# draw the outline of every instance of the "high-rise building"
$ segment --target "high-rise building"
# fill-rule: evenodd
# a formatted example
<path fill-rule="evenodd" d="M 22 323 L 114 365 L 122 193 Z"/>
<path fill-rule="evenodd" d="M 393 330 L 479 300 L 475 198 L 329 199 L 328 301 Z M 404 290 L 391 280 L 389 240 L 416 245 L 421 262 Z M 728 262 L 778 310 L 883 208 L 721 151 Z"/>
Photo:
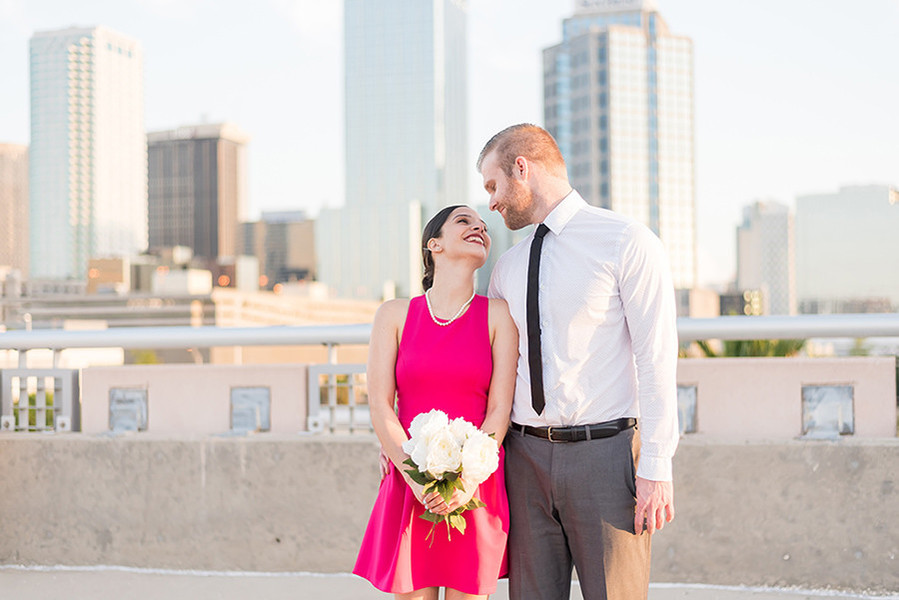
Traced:
<path fill-rule="evenodd" d="M 899 191 L 889 185 L 843 186 L 837 193 L 799 196 L 796 202 L 796 263 L 797 293 L 801 312 L 810 313 L 891 311 L 899 307 Z"/>
<path fill-rule="evenodd" d="M 242 254 L 258 258 L 260 275 L 259 288 L 272 289 L 275 284 L 298 280 L 315 280 L 315 222 L 308 219 L 303 211 L 288 211 L 286 212 L 263 212 L 261 221 L 242 223 Z"/>
<path fill-rule="evenodd" d="M 758 201 L 744 208 L 742 224 L 737 228 L 737 277 L 736 286 L 738 290 L 757 290 L 761 291 L 762 314 L 789 315 L 796 313 L 795 243 L 793 217 L 788 206 L 772 201 Z"/>
<path fill-rule="evenodd" d="M 239 227 L 245 206 L 246 171 L 245 146 L 249 138 L 231 123 L 188 126 L 166 131 L 148 133 L 149 189 L 148 194 L 149 247 L 150 251 L 182 245 L 192 249 L 194 257 L 210 262 L 238 255 Z"/>
<path fill-rule="evenodd" d="M 143 76 L 142 51 L 138 41 L 103 27 L 68 29 L 35 33 L 30 43 L 31 119 L 30 175 L 30 220 L 31 276 L 50 279 L 85 278 L 90 257 L 128 256 L 147 249 L 147 156 L 143 117 Z"/>
<path fill-rule="evenodd" d="M 0 267 L 8 267 L 18 270 L 21 275 L 27 275 L 29 263 L 28 240 L 28 146 L 12 144 L 0 144 Z"/>
<path fill-rule="evenodd" d="M 317 222 L 316 246 L 319 279 L 335 289 L 340 296 L 374 299 L 391 295 L 407 296 L 420 291 L 421 225 L 445 205 L 466 203 L 468 174 L 472 167 L 467 162 L 466 6 L 464 0 L 385 0 L 381 1 L 345 0 L 346 204 L 341 210 L 323 210 Z"/>
<path fill-rule="evenodd" d="M 652 0 L 578 0 L 575 15 L 564 20 L 562 42 L 543 51 L 545 128 L 556 138 L 567 164 L 570 180 L 589 204 L 604 207 L 633 218 L 650 227 L 663 240 L 669 254 L 675 288 L 694 288 L 697 268 L 695 219 L 694 158 L 693 49 L 691 38 L 671 34 Z"/>

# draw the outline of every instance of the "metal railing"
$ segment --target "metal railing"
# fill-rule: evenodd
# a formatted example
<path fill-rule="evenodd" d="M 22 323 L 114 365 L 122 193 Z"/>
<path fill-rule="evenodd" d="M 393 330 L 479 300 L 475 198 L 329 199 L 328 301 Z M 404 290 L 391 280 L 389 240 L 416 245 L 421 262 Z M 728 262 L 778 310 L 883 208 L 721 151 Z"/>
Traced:
<path fill-rule="evenodd" d="M 365 370 L 364 365 L 336 365 L 336 347 L 341 344 L 368 344 L 371 328 L 370 324 L 318 326 L 281 326 L 242 328 L 198 327 L 146 327 L 83 331 L 46 330 L 0 332 L 0 349 L 18 352 L 18 368 L 2 369 L 2 386 L 0 390 L 0 431 L 80 431 L 78 370 L 59 368 L 61 351 L 72 348 L 173 349 L 241 346 L 324 346 L 328 348 L 328 364 L 310 367 L 307 428 L 311 431 L 324 430 L 323 414 L 327 412 L 330 431 L 337 427 L 352 430 L 368 425 L 368 412 L 364 402 L 358 402 L 354 387 L 350 385 L 348 400 L 351 404 L 342 404 L 337 401 L 340 375 L 349 377 L 350 381 Z M 52 350 L 52 369 L 28 369 L 27 353 L 32 350 Z M 318 387 L 313 394 L 313 382 L 319 382 L 318 372 L 328 372 L 328 382 L 320 388 L 327 390 L 328 405 L 325 412 L 316 400 L 321 396 Z M 45 380 L 54 380 L 49 403 Z"/>
<path fill-rule="evenodd" d="M 366 368 L 364 364 L 318 364 L 308 366 L 307 413 L 307 429 L 311 432 L 322 432 L 326 427 L 325 415 L 327 415 L 327 428 L 332 434 L 336 429 L 346 427 L 351 433 L 357 429 L 373 430 L 367 405 L 367 392 L 364 381 Z"/>
<path fill-rule="evenodd" d="M 681 342 L 712 339 L 731 340 L 801 339 L 816 338 L 844 338 L 899 337 L 899 314 L 891 313 L 881 314 L 840 314 L 818 315 L 776 316 L 725 316 L 713 318 L 678 318 L 678 335 Z"/>
<path fill-rule="evenodd" d="M 54 418 L 45 429 L 78 430 L 78 403 L 77 371 L 74 379 L 75 385 L 54 384 L 54 401 L 52 409 L 46 404 L 21 406 L 22 398 L 29 397 L 22 380 L 27 377 L 46 378 L 61 382 L 71 379 L 71 371 L 59 368 L 60 351 L 71 348 L 172 349 L 241 346 L 327 346 L 329 359 L 326 365 L 310 365 L 308 384 L 308 427 L 310 431 L 319 431 L 328 430 L 347 427 L 351 430 L 367 426 L 367 407 L 357 377 L 364 373 L 364 364 L 336 365 L 336 347 L 342 344 L 367 344 L 371 333 L 371 324 L 255 327 L 250 328 L 190 327 L 163 327 L 119 328 L 95 331 L 34 330 L 0 332 L 0 350 L 18 351 L 18 369 L 3 369 L 3 387 L 0 391 L 1 421 L 5 429 L 22 429 L 23 419 L 15 420 L 13 396 L 19 399 L 20 416 L 31 416 L 26 410 L 45 412 L 51 410 Z M 899 314 L 841 314 L 829 315 L 723 317 L 703 319 L 693 318 L 678 318 L 678 334 L 681 342 L 712 339 L 731 340 L 831 338 L 899 337 Z M 53 353 L 53 368 L 37 372 L 27 367 L 27 352 L 36 349 L 50 349 Z"/>

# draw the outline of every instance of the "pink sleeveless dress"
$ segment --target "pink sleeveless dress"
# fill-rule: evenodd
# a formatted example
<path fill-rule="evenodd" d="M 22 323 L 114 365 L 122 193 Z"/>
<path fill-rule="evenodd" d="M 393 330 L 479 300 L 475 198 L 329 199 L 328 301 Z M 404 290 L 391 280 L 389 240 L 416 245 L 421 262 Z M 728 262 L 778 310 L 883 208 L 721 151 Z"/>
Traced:
<path fill-rule="evenodd" d="M 496 591 L 497 579 L 507 574 L 506 543 L 509 525 L 509 513 L 503 471 L 503 457 L 501 448 L 499 469 L 480 486 L 475 495 L 486 503 L 486 507 L 463 512 L 467 524 L 465 533 L 451 532 L 451 541 L 447 539 L 446 523 L 438 524 L 431 541 L 425 539 L 433 525 L 418 517 L 426 510 L 417 500 L 397 469 L 391 465 L 389 475 L 381 482 L 378 494 L 353 572 L 367 579 L 379 590 L 392 593 L 406 593 L 426 587 L 449 587 L 468 594 L 488 594 Z M 448 326 L 438 326 L 431 319 L 423 295 L 410 301 L 396 363 L 398 417 L 406 432 L 414 416 L 435 408 L 444 411 L 451 418 L 462 417 L 480 427 L 485 417 L 488 391 L 492 373 L 492 357 L 487 316 L 488 298 L 477 295 L 466 313 Z"/>

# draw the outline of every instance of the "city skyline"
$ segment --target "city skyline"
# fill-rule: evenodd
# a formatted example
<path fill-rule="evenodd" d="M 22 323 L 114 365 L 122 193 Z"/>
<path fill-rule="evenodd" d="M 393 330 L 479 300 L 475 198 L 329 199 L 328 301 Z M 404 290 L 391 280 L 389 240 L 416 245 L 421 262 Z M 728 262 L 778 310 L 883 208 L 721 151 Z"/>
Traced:
<path fill-rule="evenodd" d="M 734 232 L 744 203 L 769 197 L 793 205 L 797 195 L 832 192 L 847 184 L 896 185 L 899 180 L 899 122 L 889 105 L 899 88 L 890 34 L 899 25 L 899 2 L 869 0 L 854 19 L 847 19 L 844 4 L 761 2 L 752 3 L 662 0 L 656 3 L 672 30 L 694 39 L 696 67 L 696 163 L 700 282 L 722 282 L 734 272 Z M 0 103 L 0 142 L 29 143 L 27 40 L 36 31 L 80 24 L 108 26 L 142 42 L 146 64 L 146 130 L 166 129 L 197 121 L 205 114 L 209 121 L 234 120 L 252 137 L 249 149 L 251 215 L 264 210 L 303 209 L 313 214 L 322 206 L 339 206 L 343 198 L 342 3 L 289 2 L 282 0 L 261 3 L 250 21 L 239 3 L 218 3 L 215 11 L 203 0 L 180 3 L 148 0 L 111 4 L 8 1 L 0 5 L 0 77 L 8 85 Z M 472 163 L 481 143 L 497 130 L 517 120 L 542 123 L 540 48 L 556 43 L 562 18 L 572 13 L 574 3 L 499 0 L 469 1 L 469 157 Z M 471 166 L 469 198 L 482 203 L 479 178 Z M 242 28 L 241 44 L 231 43 L 238 23 Z M 234 85 L 237 77 L 252 85 Z"/>

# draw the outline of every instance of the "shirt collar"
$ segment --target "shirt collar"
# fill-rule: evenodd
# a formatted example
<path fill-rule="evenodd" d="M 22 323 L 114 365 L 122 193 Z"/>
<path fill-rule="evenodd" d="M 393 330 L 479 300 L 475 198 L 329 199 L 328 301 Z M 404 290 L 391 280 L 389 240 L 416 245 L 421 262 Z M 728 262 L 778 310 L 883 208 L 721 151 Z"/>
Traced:
<path fill-rule="evenodd" d="M 588 204 L 586 203 L 576 190 L 573 189 L 547 216 L 543 222 L 554 235 L 559 235 L 575 214 Z"/>

